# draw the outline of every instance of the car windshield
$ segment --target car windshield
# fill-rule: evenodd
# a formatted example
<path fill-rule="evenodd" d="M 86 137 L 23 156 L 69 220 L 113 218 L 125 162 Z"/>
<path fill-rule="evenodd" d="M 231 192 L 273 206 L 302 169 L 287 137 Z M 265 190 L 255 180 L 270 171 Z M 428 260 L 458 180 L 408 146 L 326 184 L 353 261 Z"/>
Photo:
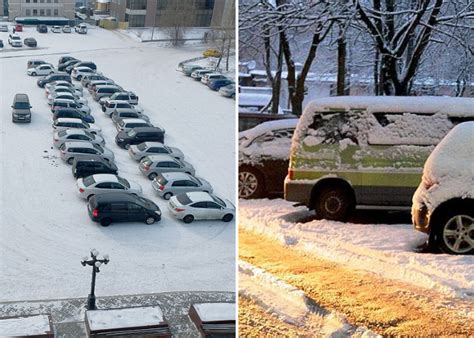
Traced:
<path fill-rule="evenodd" d="M 58 136 L 61 137 L 63 137 L 67 135 L 67 130 L 62 130 L 58 132 Z"/>
<path fill-rule="evenodd" d="M 136 136 L 136 132 L 133 130 L 131 130 L 127 132 L 127 135 L 131 137 L 132 137 Z"/>
<path fill-rule="evenodd" d="M 129 182 L 125 179 L 121 177 L 117 177 L 118 182 L 124 186 L 128 188 L 130 188 L 130 186 Z"/>
<path fill-rule="evenodd" d="M 21 38 L 17 36 L 13 36 L 12 39 L 13 40 L 21 40 Z"/>
<path fill-rule="evenodd" d="M 66 147 L 64 142 L 59 148 L 61 150 L 65 150 L 65 146 Z"/>
<path fill-rule="evenodd" d="M 143 151 L 147 149 L 146 143 L 141 143 L 137 145 L 138 150 Z"/>
<path fill-rule="evenodd" d="M 176 197 L 178 201 L 179 202 L 183 205 L 187 205 L 191 203 L 192 202 L 189 198 L 187 194 L 180 194 L 176 196 Z"/>
<path fill-rule="evenodd" d="M 154 211 L 156 211 L 160 209 L 151 201 L 145 198 L 137 196 L 137 199 L 141 201 L 146 207 Z"/>
<path fill-rule="evenodd" d="M 213 195 L 210 195 L 215 202 L 224 207 L 227 204 L 224 201 L 217 197 Z"/>
<path fill-rule="evenodd" d="M 95 183 L 95 181 L 93 175 L 86 177 L 83 179 L 83 184 L 87 187 Z"/>
<path fill-rule="evenodd" d="M 29 103 L 27 102 L 16 102 L 15 104 L 15 108 L 18 109 L 29 109 L 30 107 Z"/>

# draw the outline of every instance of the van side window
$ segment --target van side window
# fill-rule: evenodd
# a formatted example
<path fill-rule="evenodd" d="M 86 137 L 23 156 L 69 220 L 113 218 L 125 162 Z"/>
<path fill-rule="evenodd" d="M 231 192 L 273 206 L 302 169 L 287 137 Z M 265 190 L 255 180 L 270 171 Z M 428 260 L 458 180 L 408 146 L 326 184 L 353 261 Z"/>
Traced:
<path fill-rule="evenodd" d="M 349 140 L 355 144 L 359 144 L 358 135 L 358 130 L 356 122 L 362 114 L 358 111 L 352 112 L 341 111 L 339 112 L 335 112 L 315 114 L 312 124 L 308 127 L 306 135 L 303 142 L 307 146 L 314 146 L 320 144 L 336 144 L 345 139 Z"/>

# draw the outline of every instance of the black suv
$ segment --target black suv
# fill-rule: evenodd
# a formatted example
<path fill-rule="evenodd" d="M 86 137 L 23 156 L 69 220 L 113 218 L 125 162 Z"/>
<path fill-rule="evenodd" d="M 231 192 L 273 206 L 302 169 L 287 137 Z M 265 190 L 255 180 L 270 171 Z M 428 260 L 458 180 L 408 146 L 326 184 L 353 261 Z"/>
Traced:
<path fill-rule="evenodd" d="M 73 58 L 58 64 L 58 70 L 61 71 L 65 71 L 67 67 L 72 66 L 73 66 L 78 63 L 81 62 L 80 60 Z"/>
<path fill-rule="evenodd" d="M 138 127 L 130 130 L 126 132 L 122 131 L 116 135 L 115 141 L 118 146 L 122 148 L 128 148 L 129 145 L 133 145 L 148 141 L 154 141 L 164 143 L 164 136 L 165 132 L 161 129 L 157 127 Z"/>
<path fill-rule="evenodd" d="M 59 108 L 61 109 L 56 109 L 53 114 L 53 120 L 57 120 L 59 118 L 78 118 L 88 123 L 95 123 L 95 120 L 92 115 L 84 113 L 75 108 Z"/>
<path fill-rule="evenodd" d="M 88 204 L 88 212 L 90 217 L 94 222 L 98 222 L 103 226 L 107 226 L 114 222 L 144 222 L 147 224 L 152 224 L 161 219 L 161 211 L 157 205 L 150 200 L 135 195 L 122 192 L 117 193 L 107 193 L 95 195 L 90 198 Z"/>
<path fill-rule="evenodd" d="M 118 169 L 116 165 L 106 160 L 99 155 L 78 155 L 80 156 L 75 156 L 72 167 L 72 173 L 75 178 L 80 178 L 85 177 L 96 174 L 112 174 L 117 175 Z"/>
<path fill-rule="evenodd" d="M 68 65 L 65 69 L 66 72 L 70 74 L 71 73 L 73 68 L 76 67 L 87 67 L 96 71 L 97 67 L 95 64 L 95 63 L 88 61 L 83 61 L 85 62 L 80 62 L 76 63 L 73 65 Z"/>
<path fill-rule="evenodd" d="M 48 83 L 61 80 L 70 82 L 71 84 L 71 78 L 69 74 L 65 73 L 57 72 L 59 73 L 53 73 L 42 78 L 37 81 L 37 85 L 42 88 Z"/>
<path fill-rule="evenodd" d="M 48 31 L 47 26 L 43 24 L 40 24 L 39 26 L 38 24 L 36 28 L 39 33 L 47 33 Z"/>

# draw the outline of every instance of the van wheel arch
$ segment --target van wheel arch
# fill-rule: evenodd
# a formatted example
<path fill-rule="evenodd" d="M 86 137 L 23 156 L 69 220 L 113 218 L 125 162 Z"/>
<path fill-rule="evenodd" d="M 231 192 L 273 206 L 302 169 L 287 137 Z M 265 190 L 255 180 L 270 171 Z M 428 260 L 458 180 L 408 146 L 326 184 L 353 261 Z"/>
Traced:
<path fill-rule="evenodd" d="M 345 220 L 347 216 L 351 214 L 355 208 L 356 203 L 356 199 L 354 190 L 350 183 L 341 178 L 327 178 L 319 181 L 312 187 L 310 202 L 308 206 L 310 210 L 315 210 L 318 214 L 318 211 L 321 207 L 320 197 L 334 195 L 334 198 L 338 196 L 342 198 L 343 207 L 340 212 L 331 216 L 325 214 L 320 211 L 317 217 L 341 221 Z"/>

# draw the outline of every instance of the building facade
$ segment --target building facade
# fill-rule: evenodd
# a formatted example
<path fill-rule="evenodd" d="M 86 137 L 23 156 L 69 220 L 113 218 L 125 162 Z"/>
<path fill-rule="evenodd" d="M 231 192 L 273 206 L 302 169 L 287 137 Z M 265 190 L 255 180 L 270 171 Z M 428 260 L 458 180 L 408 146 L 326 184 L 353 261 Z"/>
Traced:
<path fill-rule="evenodd" d="M 224 14 L 225 11 L 229 12 L 231 7 L 235 8 L 235 0 L 111 0 L 110 5 L 110 15 L 116 17 L 119 22 L 128 22 L 130 27 L 170 27 L 178 25 L 188 27 L 199 27 L 220 26 L 223 20 L 229 14 Z"/>
<path fill-rule="evenodd" d="M 64 17 L 70 19 L 74 19 L 75 15 L 75 0 L 9 0 L 9 20 L 13 20 L 17 17 L 34 17 L 38 16 L 53 17 Z"/>

